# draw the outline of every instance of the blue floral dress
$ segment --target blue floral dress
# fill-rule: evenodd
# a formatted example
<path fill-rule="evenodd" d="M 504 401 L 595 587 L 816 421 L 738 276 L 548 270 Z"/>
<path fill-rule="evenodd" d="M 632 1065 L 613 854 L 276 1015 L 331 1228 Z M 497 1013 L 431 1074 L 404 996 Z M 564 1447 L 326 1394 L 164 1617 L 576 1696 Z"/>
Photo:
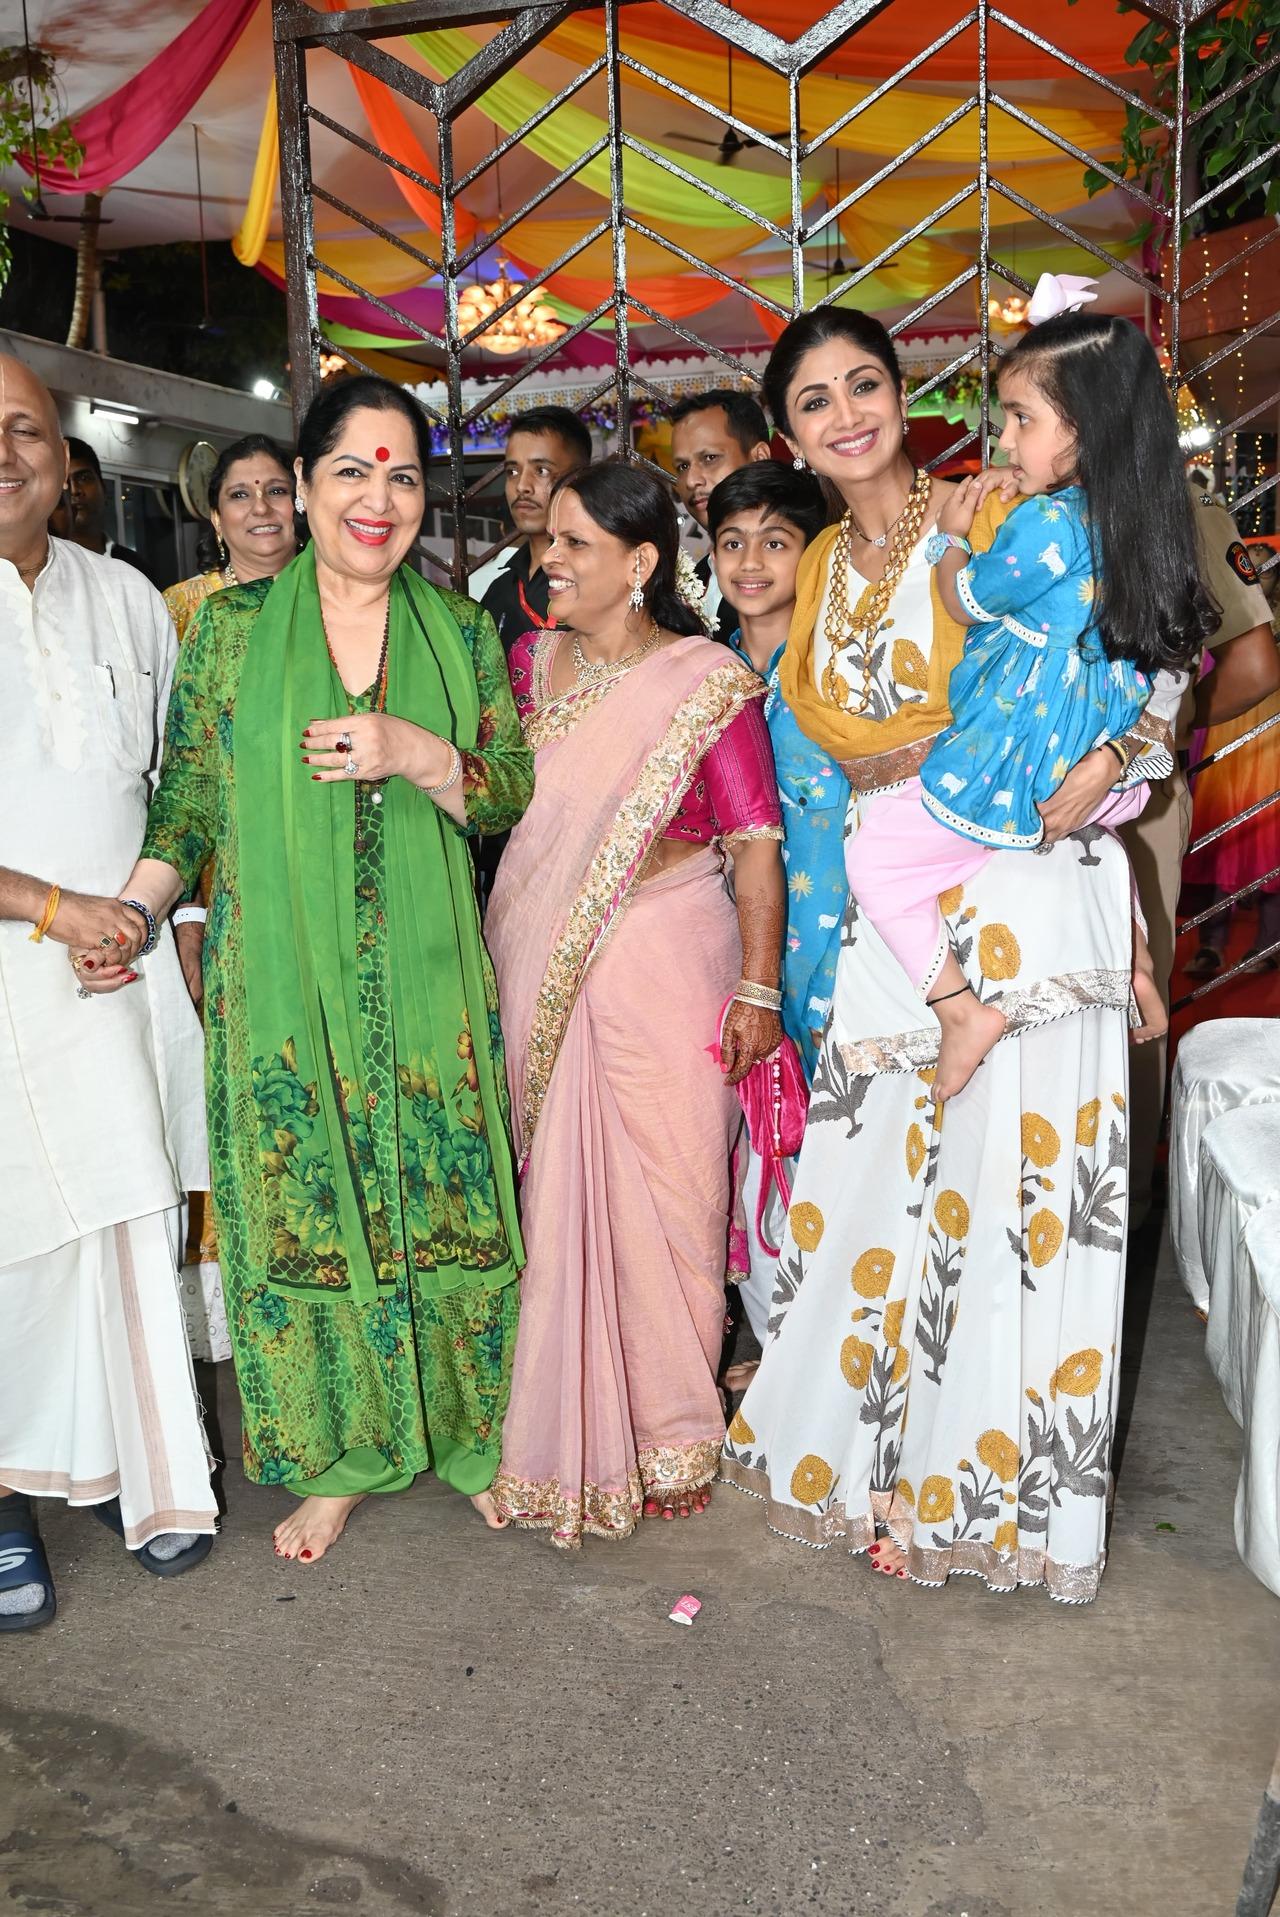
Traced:
<path fill-rule="evenodd" d="M 1036 806 L 1053 795 L 1073 766 L 1095 746 L 1129 732 L 1151 696 L 1151 680 L 1130 662 L 1108 660 L 1093 621 L 1095 582 L 1083 491 L 1076 486 L 1026 499 L 1003 522 L 989 551 L 975 555 L 956 577 L 956 592 L 974 622 L 950 682 L 951 724 L 934 743 L 920 770 L 924 804 L 935 817 L 960 835 L 994 847 L 1028 848 L 1039 844 L 1044 828 Z"/>
<path fill-rule="evenodd" d="M 783 1026 L 799 1049 L 807 1077 L 812 1081 L 820 1040 L 829 1015 L 848 889 L 843 856 L 843 835 L 851 788 L 836 762 L 803 733 L 779 689 L 779 668 L 784 648 L 779 646 L 767 668 L 764 712 L 773 750 L 784 834 L 783 855 L 788 887 L 788 913 L 783 972 Z M 736 631 L 729 644 L 754 671 Z"/>

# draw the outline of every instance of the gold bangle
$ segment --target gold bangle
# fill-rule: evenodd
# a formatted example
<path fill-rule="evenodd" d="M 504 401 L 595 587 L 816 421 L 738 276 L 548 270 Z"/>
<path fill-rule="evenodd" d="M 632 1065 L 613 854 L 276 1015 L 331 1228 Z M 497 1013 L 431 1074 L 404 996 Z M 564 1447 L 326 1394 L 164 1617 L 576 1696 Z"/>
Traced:
<path fill-rule="evenodd" d="M 780 1013 L 783 1002 L 783 995 L 781 991 L 747 979 L 740 979 L 735 989 L 733 996 L 736 1002 Z"/>
<path fill-rule="evenodd" d="M 60 887 L 55 883 L 50 888 L 41 914 L 29 936 L 30 942 L 41 943 L 50 928 L 59 908 L 61 897 Z"/>

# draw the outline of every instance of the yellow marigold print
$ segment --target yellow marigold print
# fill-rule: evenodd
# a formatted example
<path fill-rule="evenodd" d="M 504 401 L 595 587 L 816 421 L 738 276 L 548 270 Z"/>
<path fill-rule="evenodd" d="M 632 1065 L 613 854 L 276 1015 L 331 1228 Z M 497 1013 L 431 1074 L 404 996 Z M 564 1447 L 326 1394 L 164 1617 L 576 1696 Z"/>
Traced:
<path fill-rule="evenodd" d="M 893 1252 L 884 1248 L 871 1248 L 861 1254 L 852 1268 L 851 1281 L 856 1294 L 865 1298 L 880 1298 L 886 1296 L 893 1274 L 895 1261 Z"/>
<path fill-rule="evenodd" d="M 906 1140 L 906 1162 L 910 1178 L 914 1180 L 918 1175 L 925 1161 L 927 1155 L 924 1137 L 919 1125 L 913 1121 L 909 1128 Z"/>
<path fill-rule="evenodd" d="M 922 1523 L 931 1525 L 943 1523 L 952 1517 L 954 1510 L 954 1490 L 950 1480 L 940 1474 L 925 1478 L 921 1486 L 917 1506 L 917 1515 Z"/>
<path fill-rule="evenodd" d="M 901 1382 L 907 1372 L 909 1364 L 909 1353 L 905 1346 L 900 1345 L 895 1348 L 891 1374 L 892 1382 L 896 1384 Z"/>
<path fill-rule="evenodd" d="M 1123 1095 L 1117 1092 L 1111 1095 L 1112 1102 L 1116 1109 L 1123 1113 L 1126 1109 L 1126 1101 Z"/>
<path fill-rule="evenodd" d="M 825 1221 L 819 1208 L 810 1201 L 801 1201 L 792 1205 L 789 1215 L 789 1223 L 798 1248 L 802 1251 L 811 1252 L 817 1249 L 821 1241 L 825 1227 Z"/>
<path fill-rule="evenodd" d="M 1053 1375 L 1050 1385 L 1051 1396 L 1056 1397 L 1059 1393 L 1074 1397 L 1091 1396 L 1097 1389 L 1101 1379 L 1102 1355 L 1097 1349 L 1088 1348 L 1077 1352 L 1064 1359 Z"/>
<path fill-rule="evenodd" d="M 894 642 L 891 655 L 891 669 L 894 680 L 900 685 L 913 690 L 928 691 L 928 668 L 925 658 L 918 646 L 911 640 L 900 638 Z"/>
<path fill-rule="evenodd" d="M 1014 1440 L 1000 1430 L 990 1428 L 979 1437 L 976 1448 L 979 1460 L 1005 1484 L 1017 1477 L 1020 1461 L 1018 1446 Z"/>
<path fill-rule="evenodd" d="M 755 1442 L 755 1435 L 739 1408 L 735 1414 L 728 1428 L 728 1438 L 736 1444 L 749 1444 Z"/>
<path fill-rule="evenodd" d="M 1042 1208 L 1030 1218 L 1027 1229 L 1028 1252 L 1031 1264 L 1038 1269 L 1042 1268 L 1052 1260 L 1061 1246 L 1063 1235 L 1063 1228 L 1059 1219 L 1050 1210 Z"/>
<path fill-rule="evenodd" d="M 1091 1147 L 1096 1143 L 1101 1109 L 1101 1099 L 1095 1098 L 1080 1106 L 1077 1113 L 1076 1142 L 1081 1147 Z"/>
<path fill-rule="evenodd" d="M 793 1472 L 790 1484 L 790 1493 L 793 1500 L 800 1504 L 818 1504 L 833 1490 L 834 1478 L 831 1467 L 821 1458 L 813 1454 L 806 1454 L 798 1463 Z"/>
<path fill-rule="evenodd" d="M 847 1383 L 856 1390 L 864 1390 L 870 1379 L 874 1355 L 872 1345 L 857 1337 L 852 1335 L 845 1339 L 842 1345 L 840 1357 L 841 1370 Z"/>
<path fill-rule="evenodd" d="M 940 1193 L 935 1203 L 934 1216 L 939 1230 L 949 1238 L 961 1241 L 967 1236 L 970 1224 L 970 1215 L 967 1203 L 959 1193 L 949 1189 Z"/>
<path fill-rule="evenodd" d="M 886 1342 L 891 1345 L 899 1343 L 902 1335 L 906 1298 L 895 1300 L 886 1306 L 882 1322 L 882 1334 Z"/>
<path fill-rule="evenodd" d="M 1016 1523 L 1011 1520 L 1005 1520 L 996 1529 L 993 1540 L 996 1551 L 1002 1555 L 1014 1554 L 1018 1547 L 1018 1531 Z"/>
<path fill-rule="evenodd" d="M 995 981 L 1013 979 L 1021 968 L 1021 953 L 1016 937 L 1007 925 L 997 923 L 982 928 L 979 933 L 978 952 L 980 971 L 985 978 Z"/>
<path fill-rule="evenodd" d="M 1055 1163 L 1060 1154 L 1061 1146 L 1059 1134 L 1048 1120 L 1033 1112 L 1025 1112 L 1022 1117 L 1021 1130 L 1022 1155 L 1038 1168 L 1043 1169 Z"/>
<path fill-rule="evenodd" d="M 904 1478 L 899 1478 L 895 1488 L 897 1498 L 910 1507 L 914 1508 L 915 1502 L 914 1490 L 910 1482 Z"/>
<path fill-rule="evenodd" d="M 963 901 L 964 891 L 963 885 L 955 885 L 938 895 L 938 904 L 940 912 L 945 916 L 950 916 L 959 910 Z"/>

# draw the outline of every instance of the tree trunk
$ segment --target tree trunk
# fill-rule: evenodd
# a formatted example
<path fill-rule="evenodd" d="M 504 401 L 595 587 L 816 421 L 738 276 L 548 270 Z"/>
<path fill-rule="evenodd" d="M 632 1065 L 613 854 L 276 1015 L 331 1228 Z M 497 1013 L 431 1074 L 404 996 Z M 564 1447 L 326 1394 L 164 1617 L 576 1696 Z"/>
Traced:
<path fill-rule="evenodd" d="M 91 193 L 86 195 L 81 217 L 80 235 L 77 250 L 77 266 L 74 304 L 66 342 L 69 347 L 84 348 L 87 339 L 94 295 L 97 289 L 99 269 L 99 244 L 102 198 L 99 194 Z"/>

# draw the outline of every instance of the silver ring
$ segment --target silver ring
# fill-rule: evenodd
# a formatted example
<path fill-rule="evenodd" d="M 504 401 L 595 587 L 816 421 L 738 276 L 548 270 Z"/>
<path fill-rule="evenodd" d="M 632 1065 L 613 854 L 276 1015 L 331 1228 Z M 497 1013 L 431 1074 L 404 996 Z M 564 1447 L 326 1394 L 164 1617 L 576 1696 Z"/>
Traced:
<path fill-rule="evenodd" d="M 76 989 L 76 994 L 78 998 L 88 1000 L 91 996 L 90 992 L 82 985 L 78 985 Z"/>
<path fill-rule="evenodd" d="M 353 778 L 357 778 L 359 770 L 357 762 L 350 758 L 347 758 L 344 764 L 344 771 L 346 777 Z"/>
<path fill-rule="evenodd" d="M 353 743 L 350 733 L 345 731 L 339 734 L 335 742 L 335 749 L 339 752 L 351 752 Z"/>

